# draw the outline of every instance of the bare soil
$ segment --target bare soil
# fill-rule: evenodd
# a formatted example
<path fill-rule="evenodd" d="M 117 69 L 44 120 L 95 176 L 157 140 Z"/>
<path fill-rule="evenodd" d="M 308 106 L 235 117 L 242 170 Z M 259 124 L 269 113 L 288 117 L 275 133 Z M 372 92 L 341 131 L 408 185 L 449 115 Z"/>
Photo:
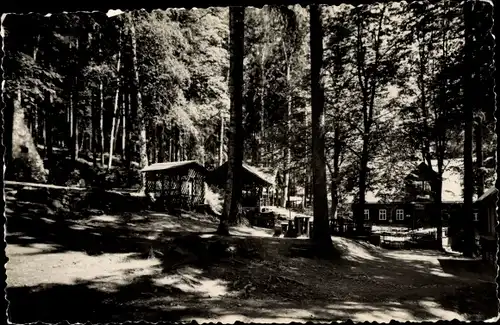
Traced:
<path fill-rule="evenodd" d="M 332 238 L 339 257 L 328 261 L 305 256 L 309 243 L 307 239 L 273 238 L 271 230 L 241 226 L 231 228 L 231 237 L 222 238 L 214 235 L 218 220 L 206 215 L 183 213 L 177 216 L 156 212 L 75 214 L 63 209 L 63 213 L 48 211 L 45 205 L 24 201 L 7 196 L 7 297 L 10 302 L 9 317 L 12 322 L 20 323 L 38 321 L 102 322 L 136 320 L 156 321 L 160 320 L 213 322 L 292 322 L 344 320 L 363 321 L 483 320 L 498 316 L 498 302 L 496 295 L 495 273 L 478 260 L 469 260 L 454 255 L 430 251 L 386 250 L 366 243 L 344 238 Z"/>

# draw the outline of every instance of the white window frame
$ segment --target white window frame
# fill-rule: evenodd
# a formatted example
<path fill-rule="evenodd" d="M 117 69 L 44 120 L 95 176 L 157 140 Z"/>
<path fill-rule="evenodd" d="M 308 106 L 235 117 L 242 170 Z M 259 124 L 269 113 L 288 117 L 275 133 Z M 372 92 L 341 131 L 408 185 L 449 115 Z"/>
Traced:
<path fill-rule="evenodd" d="M 401 221 L 403 221 L 405 218 L 404 209 L 396 209 L 396 220 Z"/>
<path fill-rule="evenodd" d="M 479 221 L 479 212 L 473 212 L 473 220 L 475 221 Z"/>
<path fill-rule="evenodd" d="M 369 215 L 370 210 L 368 209 L 364 209 L 364 220 L 370 220 L 370 213 Z"/>
<path fill-rule="evenodd" d="M 379 220 L 385 220 L 383 221 L 387 220 L 387 210 L 385 209 L 379 209 Z M 385 213 L 382 213 L 383 212 Z"/>

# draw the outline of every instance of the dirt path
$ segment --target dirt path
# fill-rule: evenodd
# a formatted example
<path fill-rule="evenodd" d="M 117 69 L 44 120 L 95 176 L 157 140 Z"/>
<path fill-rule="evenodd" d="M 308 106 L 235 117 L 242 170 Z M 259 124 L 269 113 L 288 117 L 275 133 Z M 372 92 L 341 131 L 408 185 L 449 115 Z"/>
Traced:
<path fill-rule="evenodd" d="M 273 238 L 270 230 L 242 227 L 230 229 L 234 236 L 229 241 L 243 243 L 246 252 L 256 252 L 255 256 L 236 256 L 201 266 L 189 262 L 171 271 L 164 267 L 169 262 L 164 249 L 170 239 L 186 233 L 208 233 L 202 239 L 211 240 L 209 232 L 215 230 L 217 221 L 205 216 L 189 214 L 178 217 L 157 213 L 130 214 L 126 216 L 106 215 L 93 216 L 83 219 L 61 221 L 55 217 L 13 212 L 8 221 L 7 253 L 7 297 L 11 301 L 10 320 L 17 322 L 38 321 L 109 321 L 144 320 L 155 321 L 159 319 L 233 322 L 237 320 L 257 322 L 325 321 L 351 319 L 355 321 L 426 320 L 452 319 L 465 320 L 482 320 L 496 316 L 496 291 L 492 275 L 483 270 L 480 263 L 430 251 L 390 251 L 348 239 L 334 238 L 335 245 L 342 253 L 341 259 L 330 262 L 286 255 L 290 246 L 305 241 L 298 239 Z"/>

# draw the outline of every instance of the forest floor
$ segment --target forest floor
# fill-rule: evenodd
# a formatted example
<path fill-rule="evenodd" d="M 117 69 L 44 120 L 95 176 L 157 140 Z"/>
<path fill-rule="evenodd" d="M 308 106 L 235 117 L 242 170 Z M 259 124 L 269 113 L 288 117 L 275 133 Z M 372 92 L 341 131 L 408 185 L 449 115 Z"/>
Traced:
<path fill-rule="evenodd" d="M 301 248 L 307 247 L 308 240 L 272 237 L 272 230 L 242 226 L 231 228 L 232 237 L 221 238 L 213 234 L 218 220 L 207 215 L 184 213 L 176 216 L 153 212 L 111 213 L 53 213 L 42 204 L 31 202 L 26 194 L 22 200 L 7 192 L 7 297 L 10 302 L 9 317 L 12 322 L 56 322 L 66 320 L 70 322 L 121 322 L 129 320 L 163 320 L 231 323 L 235 321 L 258 322 L 325 321 L 351 319 L 355 321 L 414 321 L 447 319 L 470 320 L 483 320 L 498 316 L 498 304 L 496 294 L 495 273 L 477 260 L 470 260 L 449 254 L 420 250 L 387 250 L 350 239 L 332 237 L 339 257 L 329 261 L 300 256 Z"/>

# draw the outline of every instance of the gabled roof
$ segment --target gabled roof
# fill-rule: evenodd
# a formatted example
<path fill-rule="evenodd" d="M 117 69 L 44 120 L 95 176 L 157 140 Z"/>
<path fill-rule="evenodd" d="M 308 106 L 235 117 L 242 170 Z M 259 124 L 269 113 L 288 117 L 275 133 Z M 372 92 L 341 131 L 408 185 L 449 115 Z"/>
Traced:
<path fill-rule="evenodd" d="M 494 187 L 493 187 L 489 189 L 486 192 L 478 198 L 476 202 L 480 202 L 485 200 L 490 197 L 493 196 L 497 195 L 498 191 L 498 189 Z"/>
<path fill-rule="evenodd" d="M 275 186 L 276 170 L 268 168 L 266 169 L 253 166 L 244 163 L 242 164 L 244 176 L 244 182 L 249 183 L 253 182 L 260 185 L 269 186 Z M 209 177 L 212 182 L 218 184 L 224 184 L 227 177 L 227 170 L 228 162 L 226 162 L 211 172 Z"/>
<path fill-rule="evenodd" d="M 275 185 L 275 180 L 277 171 L 270 168 L 256 167 L 244 163 L 243 162 L 242 167 L 259 178 L 264 182 L 265 182 L 269 185 Z"/>
<path fill-rule="evenodd" d="M 167 162 L 159 163 L 155 163 L 145 167 L 139 171 L 142 172 L 172 172 L 176 170 L 187 168 L 194 168 L 203 172 L 207 172 L 206 171 L 205 167 L 199 162 L 195 160 L 190 160 L 186 161 Z"/>

